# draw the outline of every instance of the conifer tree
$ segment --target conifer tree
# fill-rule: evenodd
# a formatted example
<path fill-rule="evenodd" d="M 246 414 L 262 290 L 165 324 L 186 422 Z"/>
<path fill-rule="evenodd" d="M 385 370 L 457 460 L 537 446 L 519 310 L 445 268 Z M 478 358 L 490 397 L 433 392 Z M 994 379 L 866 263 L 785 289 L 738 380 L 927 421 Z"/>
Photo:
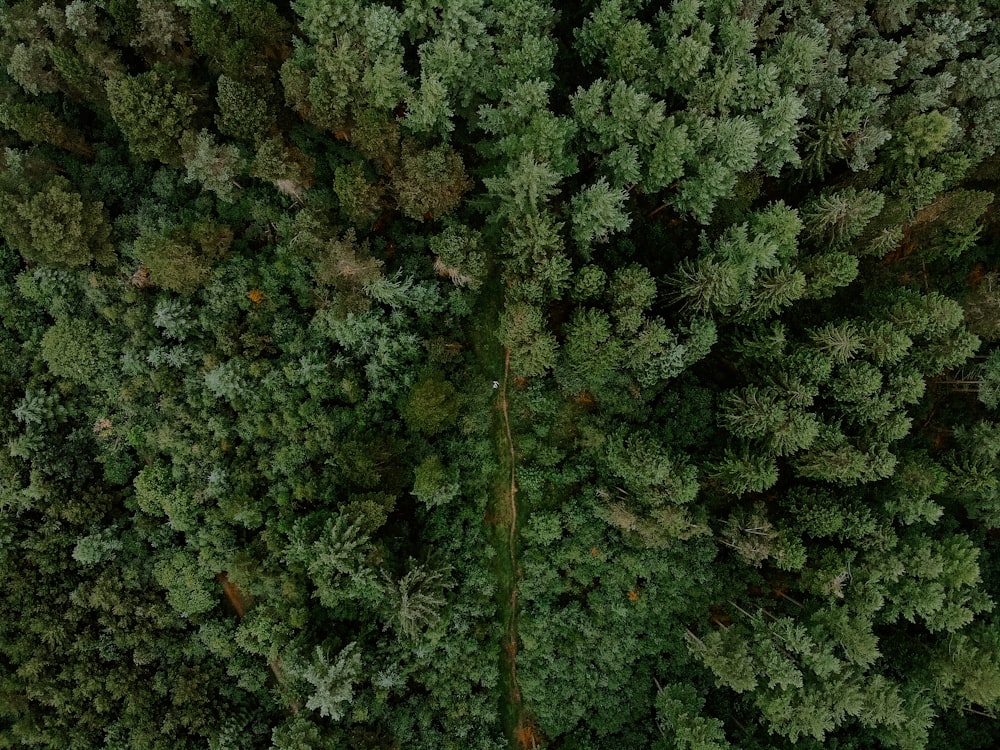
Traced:
<path fill-rule="evenodd" d="M 108 80 L 107 93 L 112 116 L 125 137 L 131 151 L 138 159 L 149 160 L 155 159 L 167 164 L 175 165 L 179 163 L 181 155 L 180 137 L 190 128 L 196 108 L 192 97 L 168 77 L 154 69 L 134 76 L 119 76 Z"/>
<path fill-rule="evenodd" d="M 9 244 L 20 251 L 27 260 L 59 268 L 83 266 L 93 261 L 106 265 L 115 257 L 110 244 L 110 228 L 103 212 L 102 203 L 90 201 L 71 189 L 69 181 L 61 177 L 53 177 L 35 191 L 28 187 L 26 177 L 16 169 L 7 175 L 8 184 L 14 180 L 17 186 L 2 190 L 0 194 L 0 207 L 3 215 L 0 219 L 0 230 Z"/>

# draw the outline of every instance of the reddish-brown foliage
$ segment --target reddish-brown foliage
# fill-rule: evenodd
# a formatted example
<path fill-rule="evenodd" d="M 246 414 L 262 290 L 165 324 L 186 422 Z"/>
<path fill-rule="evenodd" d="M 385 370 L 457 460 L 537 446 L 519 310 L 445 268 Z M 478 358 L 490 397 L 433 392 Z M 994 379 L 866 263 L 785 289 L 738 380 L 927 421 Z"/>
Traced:
<path fill-rule="evenodd" d="M 979 261 L 967 276 L 966 281 L 968 285 L 973 288 L 977 287 L 986 276 L 986 267 L 984 263 L 980 262 Z"/>
<path fill-rule="evenodd" d="M 236 585 L 229 581 L 226 572 L 221 572 L 216 577 L 222 585 L 224 593 L 238 616 L 242 618 L 252 603 L 250 597 L 243 593 Z"/>
<path fill-rule="evenodd" d="M 150 286 L 151 283 L 149 279 L 150 272 L 148 268 L 142 266 L 134 273 L 130 279 L 130 284 L 137 288 L 144 288 Z"/>
<path fill-rule="evenodd" d="M 380 215 L 373 224 L 371 230 L 374 233 L 378 233 L 384 230 L 389 224 L 392 218 L 393 213 L 391 209 L 386 209 Z"/>
<path fill-rule="evenodd" d="M 710 609 L 710 623 L 728 627 L 732 622 L 730 617 L 726 611 L 722 607 L 716 606 L 712 606 Z"/>
<path fill-rule="evenodd" d="M 906 233 L 902 242 L 897 248 L 883 257 L 881 262 L 884 266 L 892 263 L 897 262 L 911 255 L 917 249 L 917 243 L 913 240 L 909 238 L 908 233 Z"/>
<path fill-rule="evenodd" d="M 515 731 L 516 738 L 520 746 L 529 750 L 542 747 L 542 738 L 534 724 L 529 720 L 522 720 Z"/>

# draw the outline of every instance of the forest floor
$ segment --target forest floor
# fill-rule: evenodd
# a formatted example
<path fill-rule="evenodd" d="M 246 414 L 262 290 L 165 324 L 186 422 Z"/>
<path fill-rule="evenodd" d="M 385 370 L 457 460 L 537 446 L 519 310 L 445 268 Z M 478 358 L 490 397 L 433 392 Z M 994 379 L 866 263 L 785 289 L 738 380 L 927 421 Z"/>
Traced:
<path fill-rule="evenodd" d="M 498 566 L 501 574 L 501 589 L 500 612 L 503 623 L 501 664 L 503 705 L 502 717 L 505 729 L 513 747 L 533 747 L 536 743 L 526 736 L 526 729 L 531 724 L 527 721 L 517 677 L 517 660 L 518 640 L 517 629 L 519 568 L 517 558 L 518 511 L 516 477 L 516 457 L 509 415 L 508 384 L 510 379 L 509 350 L 504 349 L 504 370 L 495 405 L 501 416 L 500 448 L 503 479 L 494 485 L 494 500 L 500 511 L 496 528 L 506 536 L 506 554 L 502 565 Z"/>
<path fill-rule="evenodd" d="M 501 417 L 502 426 L 499 432 L 499 448 L 502 472 L 494 486 L 495 526 L 498 534 L 506 537 L 506 554 L 500 556 L 501 562 L 496 566 L 500 583 L 500 613 L 503 624 L 501 658 L 501 716 L 511 747 L 520 750 L 532 750 L 543 747 L 541 739 L 522 698 L 517 675 L 518 633 L 518 580 L 521 574 L 518 558 L 518 517 L 516 457 L 509 410 L 508 387 L 510 380 L 510 351 L 504 348 L 504 371 L 499 387 L 495 406 Z"/>
<path fill-rule="evenodd" d="M 495 326 L 503 291 L 498 288 L 483 296 L 495 302 L 480 311 L 479 324 L 473 327 L 472 335 L 478 359 L 483 366 L 483 373 L 497 378 L 495 367 L 502 358 L 503 371 L 494 394 L 492 434 L 499 465 L 491 481 L 490 496 L 485 517 L 496 552 L 492 560 L 491 569 L 497 581 L 497 602 L 500 625 L 500 715 L 503 728 L 513 750 L 541 748 L 542 744 L 523 701 L 517 677 L 518 627 L 518 580 L 520 573 L 518 558 L 518 518 L 516 454 L 510 412 L 509 387 L 513 380 L 510 374 L 509 351 L 500 347 L 495 334 Z"/>

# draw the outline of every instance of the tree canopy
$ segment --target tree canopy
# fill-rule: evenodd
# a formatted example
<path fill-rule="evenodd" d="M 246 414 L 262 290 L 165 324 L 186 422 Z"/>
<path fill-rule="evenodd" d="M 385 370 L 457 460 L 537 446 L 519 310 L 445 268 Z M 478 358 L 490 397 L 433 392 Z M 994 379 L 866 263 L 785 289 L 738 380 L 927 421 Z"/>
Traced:
<path fill-rule="evenodd" d="M 983 750 L 1000 747 L 1000 234 L 994 197 L 1000 181 L 1000 16 L 994 3 L 971 0 L 592 0 L 575 6 L 537 1 L 369 2 L 365 0 L 0 0 L 0 327 L 0 742 L 0 746 L 68 750 L 396 750 L 400 749 Z"/>

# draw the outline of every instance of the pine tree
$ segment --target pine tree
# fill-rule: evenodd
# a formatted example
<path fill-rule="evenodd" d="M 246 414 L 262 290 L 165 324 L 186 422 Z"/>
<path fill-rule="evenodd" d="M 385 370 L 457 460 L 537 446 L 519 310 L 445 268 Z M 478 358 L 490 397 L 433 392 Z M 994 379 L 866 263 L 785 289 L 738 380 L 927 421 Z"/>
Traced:
<path fill-rule="evenodd" d="M 859 236 L 865 228 L 882 210 L 885 201 L 884 196 L 874 191 L 868 190 L 858 191 L 852 187 L 837 192 L 825 193 L 809 203 L 802 213 L 804 223 L 810 235 L 820 241 L 836 247 L 848 242 Z"/>
<path fill-rule="evenodd" d="M 281 192 L 300 201 L 304 192 L 313 182 L 314 161 L 302 152 L 293 147 L 286 146 L 280 136 L 274 136 L 262 142 L 258 148 L 249 170 L 252 176 L 273 182 Z"/>
<path fill-rule="evenodd" d="M 193 98 L 160 72 L 154 70 L 134 76 L 119 76 L 109 79 L 106 86 L 111 113 L 129 145 L 131 151 L 137 158 L 145 160 L 158 160 L 167 164 L 176 165 L 180 162 L 181 152 L 180 140 L 183 133 L 189 129 L 196 109 Z"/>
<path fill-rule="evenodd" d="M 395 579 L 383 572 L 383 578 L 387 586 L 389 615 L 400 636 L 410 638 L 416 638 L 429 629 L 436 627 L 444 617 L 444 608 L 446 604 L 445 591 L 453 587 L 454 583 L 449 579 L 450 567 L 435 569 L 418 563 L 411 559 L 406 573 L 400 579 Z"/>
<path fill-rule="evenodd" d="M 429 508 L 450 502 L 460 495 L 461 487 L 455 472 L 443 464 L 439 456 L 435 454 L 425 459 L 416 468 L 414 474 L 414 483 L 412 493 Z"/>
<path fill-rule="evenodd" d="M 70 183 L 62 177 L 54 177 L 35 193 L 25 191 L 23 185 L 17 193 L 0 191 L 0 229 L 8 243 L 22 253 L 28 260 L 58 267 L 71 267 L 84 265 L 93 261 L 104 264 L 110 262 L 114 257 L 110 242 L 110 228 L 104 215 L 102 203 L 89 201 L 71 189 Z"/>
<path fill-rule="evenodd" d="M 602 311 L 590 308 L 579 308 L 567 325 L 565 333 L 566 340 L 561 350 L 566 359 L 568 372 L 559 376 L 564 385 L 569 391 L 578 392 L 587 388 L 599 396 L 612 381 L 617 380 L 616 375 L 622 368 L 625 351 L 621 341 L 613 335 L 608 315 Z"/>
<path fill-rule="evenodd" d="M 51 62 L 48 53 L 49 44 L 40 40 L 33 43 L 26 44 L 20 43 L 15 45 L 11 51 L 6 70 L 8 74 L 15 81 L 29 94 L 36 95 L 56 92 L 58 88 L 57 77 L 50 68 Z"/>
<path fill-rule="evenodd" d="M 267 91 L 256 90 L 250 86 L 223 75 L 218 78 L 216 100 L 219 110 L 215 120 L 221 134 L 260 144 L 268 134 L 274 121 Z"/>
<path fill-rule="evenodd" d="M 82 134 L 62 121 L 47 108 L 37 103 L 7 102 L 0 104 L 0 126 L 16 131 L 23 140 L 38 143 L 48 143 L 86 157 L 91 156 L 94 152 L 86 142 Z"/>
<path fill-rule="evenodd" d="M 714 673 L 719 684 L 723 684 L 738 693 L 752 691 L 758 686 L 757 671 L 743 633 L 734 628 L 712 631 L 700 639 L 688 630 L 687 635 L 688 648 L 696 657 L 702 663 Z"/>
<path fill-rule="evenodd" d="M 138 22 L 139 29 L 131 44 L 137 48 L 149 47 L 160 56 L 167 56 L 175 46 L 182 46 L 188 42 L 187 29 L 176 5 L 162 0 L 137 0 Z"/>
<path fill-rule="evenodd" d="M 346 167 L 341 167 L 336 170 L 334 180 L 334 189 L 344 212 L 354 225 L 360 228 L 369 226 L 382 213 L 382 192 L 379 187 L 371 182 L 366 175 L 363 167 L 356 163 Z"/>
<path fill-rule="evenodd" d="M 319 711 L 320 716 L 336 721 L 341 719 L 354 697 L 354 685 L 359 679 L 362 666 L 362 657 L 356 642 L 351 642 L 339 651 L 335 659 L 331 659 L 322 647 L 317 646 L 312 660 L 304 663 L 300 660 L 291 661 L 288 665 L 289 671 L 312 686 L 312 692 L 306 703 L 306 708 Z"/>
<path fill-rule="evenodd" d="M 821 328 L 813 331 L 811 337 L 815 344 L 830 357 L 835 364 L 845 364 L 854 358 L 863 348 L 864 343 L 861 334 L 851 322 L 838 323 L 829 323 Z"/>
<path fill-rule="evenodd" d="M 972 704 L 988 710 L 995 710 L 1000 702 L 1000 651 L 995 630 L 980 625 L 968 631 L 958 634 L 949 639 L 947 648 L 940 647 L 935 655 L 935 674 L 938 680 L 934 689 L 946 695 L 946 700 L 964 705 Z"/>
<path fill-rule="evenodd" d="M 41 341 L 41 354 L 50 371 L 55 375 L 92 386 L 100 386 L 115 368 L 117 353 L 113 338 L 104 330 L 96 328 L 81 319 L 59 319 L 47 330 Z"/>
<path fill-rule="evenodd" d="M 435 373 L 421 378 L 414 385 L 407 400 L 402 409 L 405 420 L 415 430 L 430 435 L 443 431 L 453 424 L 458 417 L 461 407 L 461 402 L 454 386 L 439 374 Z"/>
<path fill-rule="evenodd" d="M 446 278 L 459 287 L 467 286 L 474 290 L 478 289 L 486 279 L 488 266 L 486 253 L 482 249 L 482 238 L 480 233 L 463 225 L 448 226 L 443 232 L 430 238 L 430 249 L 435 254 L 434 267 L 437 274 Z"/>
<path fill-rule="evenodd" d="M 163 233 L 141 235 L 134 243 L 134 253 L 148 271 L 150 283 L 189 296 L 209 280 L 213 263 L 227 254 L 233 237 L 230 228 L 207 221 L 201 221 L 185 227 L 178 227 Z"/>
<path fill-rule="evenodd" d="M 221 200 L 232 204 L 237 198 L 240 187 L 235 179 L 244 171 L 244 161 L 238 149 L 230 144 L 219 144 L 208 130 L 201 130 L 196 134 L 190 131 L 184 133 L 180 140 L 183 159 L 189 181 L 199 182 L 205 189 L 216 193 Z"/>
<path fill-rule="evenodd" d="M 630 224 L 629 218 L 623 207 L 626 195 L 622 190 L 614 191 L 603 178 L 595 184 L 580 191 L 572 200 L 572 213 L 573 237 L 579 244 L 586 247 L 593 243 L 606 242 L 612 233 L 624 231 Z"/>
<path fill-rule="evenodd" d="M 512 371 L 523 378 L 540 375 L 555 365 L 557 346 L 556 338 L 545 329 L 545 323 L 541 311 L 536 307 L 527 303 L 518 303 L 507 306 L 502 314 L 498 332 L 499 339 L 510 351 Z"/>
<path fill-rule="evenodd" d="M 727 742 L 722 721 L 704 714 L 704 700 L 688 685 L 673 684 L 658 689 L 655 703 L 657 711 L 657 724 L 664 733 L 669 732 L 678 750 L 729 750 L 732 746 Z"/>
<path fill-rule="evenodd" d="M 472 186 L 465 173 L 463 162 L 458 153 L 445 146 L 424 150 L 411 146 L 404 146 L 399 165 L 393 172 L 391 184 L 400 210 L 407 216 L 420 221 L 437 218 L 452 211 L 458 207 L 462 197 Z"/>
<path fill-rule="evenodd" d="M 712 466 L 709 476 L 720 483 L 725 492 L 738 496 L 751 492 L 757 493 L 763 492 L 773 486 L 778 480 L 778 468 L 774 459 L 760 454 L 736 454 L 730 451 Z"/>
<path fill-rule="evenodd" d="M 758 503 L 750 512 L 738 511 L 730 515 L 720 533 L 722 543 L 731 548 L 744 560 L 755 567 L 760 567 L 761 563 L 777 553 L 780 543 L 780 535 L 767 518 L 763 505 Z"/>

